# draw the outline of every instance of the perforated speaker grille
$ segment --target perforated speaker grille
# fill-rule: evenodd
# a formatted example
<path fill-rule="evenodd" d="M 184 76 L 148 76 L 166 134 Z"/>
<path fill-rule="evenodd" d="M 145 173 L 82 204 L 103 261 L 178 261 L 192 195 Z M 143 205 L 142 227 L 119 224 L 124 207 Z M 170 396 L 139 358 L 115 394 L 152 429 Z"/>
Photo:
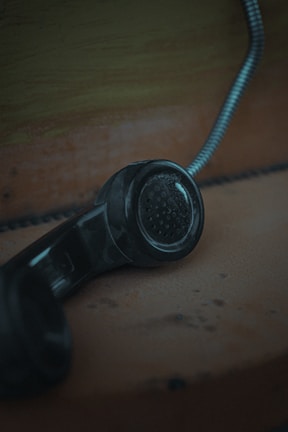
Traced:
<path fill-rule="evenodd" d="M 138 203 L 138 213 L 142 227 L 151 238 L 159 243 L 168 244 L 176 243 L 184 238 L 189 230 L 193 221 L 192 202 L 187 190 L 181 182 L 180 176 L 170 172 L 152 176 L 145 184 L 141 192 Z"/>

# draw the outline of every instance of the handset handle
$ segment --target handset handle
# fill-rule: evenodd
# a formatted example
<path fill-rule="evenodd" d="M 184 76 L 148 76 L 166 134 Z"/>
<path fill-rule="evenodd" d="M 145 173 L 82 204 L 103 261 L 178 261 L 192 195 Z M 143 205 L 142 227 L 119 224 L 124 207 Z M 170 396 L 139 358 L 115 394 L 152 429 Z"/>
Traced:
<path fill-rule="evenodd" d="M 1 267 L 7 278 L 20 270 L 25 272 L 25 269 L 30 272 L 31 270 L 45 278 L 56 298 L 62 298 L 71 294 L 80 283 L 102 272 L 124 264 L 130 261 L 120 250 L 115 243 L 111 235 L 107 220 L 106 209 L 106 202 L 94 205 L 94 206 L 65 222 L 32 244 Z"/>

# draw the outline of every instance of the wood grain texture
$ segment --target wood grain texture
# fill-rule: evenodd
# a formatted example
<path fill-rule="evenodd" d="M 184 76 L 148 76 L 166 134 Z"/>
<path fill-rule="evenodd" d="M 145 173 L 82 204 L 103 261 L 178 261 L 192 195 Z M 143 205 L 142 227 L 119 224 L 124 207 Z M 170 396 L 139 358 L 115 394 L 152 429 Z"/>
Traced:
<path fill-rule="evenodd" d="M 89 201 L 106 178 L 130 161 L 149 158 L 168 158 L 187 165 L 205 140 L 219 108 L 245 53 L 247 42 L 246 27 L 239 0 L 201 1 L 180 0 L 135 2 L 131 0 L 113 1 L 37 1 L 3 0 L 0 6 L 0 221 L 41 213 Z M 286 23 L 288 4 L 285 0 L 261 0 L 267 36 L 265 58 L 238 111 L 233 123 L 218 152 L 201 175 L 206 176 L 231 173 L 288 159 L 286 116 L 288 109 L 287 95 L 288 89 L 288 31 Z"/>
<path fill-rule="evenodd" d="M 166 267 L 151 269 L 124 268 L 104 274 L 82 287 L 64 306 L 74 339 L 74 357 L 72 370 L 66 382 L 39 399 L 16 403 L 0 403 L 0 424 L 6 432 L 17 430 L 23 423 L 32 431 L 80 431 L 163 431 L 210 431 L 261 432 L 281 423 L 287 419 L 288 394 L 288 319 L 287 311 L 288 295 L 287 287 L 288 203 L 287 188 L 288 171 L 272 175 L 203 190 L 206 212 L 206 223 L 203 236 L 198 246 L 189 257 Z M 0 234 L 0 262 L 2 263 L 55 225 L 46 225 Z"/>

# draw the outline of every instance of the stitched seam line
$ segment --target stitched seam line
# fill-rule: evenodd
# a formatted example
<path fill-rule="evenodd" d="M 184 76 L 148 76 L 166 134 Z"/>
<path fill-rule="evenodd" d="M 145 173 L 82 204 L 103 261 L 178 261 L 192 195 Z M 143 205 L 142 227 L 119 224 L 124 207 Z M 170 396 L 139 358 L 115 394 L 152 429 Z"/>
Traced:
<path fill-rule="evenodd" d="M 197 182 L 200 188 L 203 189 L 208 187 L 212 187 L 249 179 L 288 170 L 288 161 L 286 162 L 280 163 L 268 166 L 262 168 L 244 171 L 240 173 L 229 175 L 215 177 Z M 68 209 L 52 212 L 37 216 L 32 216 L 0 223 L 0 233 L 7 231 L 26 227 L 39 225 L 68 218 L 78 213 L 84 207 L 74 207 Z"/>

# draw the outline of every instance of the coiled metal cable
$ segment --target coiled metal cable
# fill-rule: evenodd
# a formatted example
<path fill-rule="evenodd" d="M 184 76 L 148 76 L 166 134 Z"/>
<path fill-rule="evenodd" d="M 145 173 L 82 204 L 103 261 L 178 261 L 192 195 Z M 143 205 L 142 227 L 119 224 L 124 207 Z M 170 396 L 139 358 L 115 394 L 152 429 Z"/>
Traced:
<path fill-rule="evenodd" d="M 259 7 L 258 0 L 241 0 L 243 8 L 245 13 L 248 26 L 250 42 L 247 54 L 241 67 L 220 110 L 216 120 L 206 141 L 193 161 L 187 168 L 190 175 L 195 176 L 206 164 L 210 159 L 219 145 L 230 123 L 242 96 L 248 84 L 255 72 L 256 68 L 262 57 L 264 46 L 264 31 L 261 13 Z"/>

